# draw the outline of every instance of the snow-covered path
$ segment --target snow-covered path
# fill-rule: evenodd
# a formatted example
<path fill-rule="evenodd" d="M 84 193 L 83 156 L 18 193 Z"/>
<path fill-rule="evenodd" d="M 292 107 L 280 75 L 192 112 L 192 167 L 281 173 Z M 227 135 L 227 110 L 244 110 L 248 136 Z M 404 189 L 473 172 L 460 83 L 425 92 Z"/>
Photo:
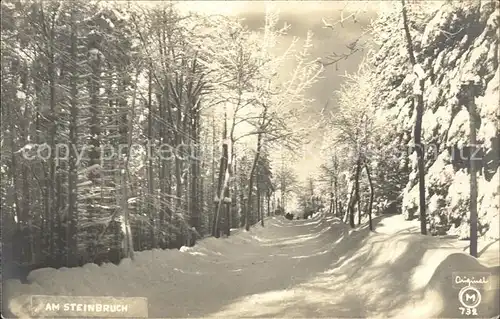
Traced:
<path fill-rule="evenodd" d="M 458 306 L 457 291 L 452 288 L 450 271 L 488 271 L 496 274 L 498 280 L 498 267 L 487 269 L 476 261 L 463 253 L 463 249 L 454 239 L 441 239 L 415 234 L 414 222 L 401 222 L 402 217 L 376 218 L 376 233 L 370 234 L 366 226 L 354 231 L 334 218 L 318 215 L 309 220 L 290 221 L 280 217 L 267 219 L 264 228 L 257 226 L 249 232 L 240 231 L 227 239 L 207 238 L 191 249 L 137 252 L 135 261 L 125 260 L 119 265 L 86 265 L 82 268 L 57 270 L 45 269 L 32 272 L 28 278 L 30 285 L 11 281 L 4 287 L 8 297 L 10 310 L 19 317 L 27 313 L 29 294 L 147 297 L 149 305 L 149 317 L 159 318 L 172 317 L 212 317 L 223 318 L 246 317 L 412 317 L 425 318 L 441 316 L 457 316 Z M 490 263 L 498 265 L 498 247 L 494 245 L 487 250 Z M 483 295 L 483 305 L 492 306 L 498 296 L 498 291 Z M 485 314 L 498 314 L 498 308 L 480 310 Z"/>

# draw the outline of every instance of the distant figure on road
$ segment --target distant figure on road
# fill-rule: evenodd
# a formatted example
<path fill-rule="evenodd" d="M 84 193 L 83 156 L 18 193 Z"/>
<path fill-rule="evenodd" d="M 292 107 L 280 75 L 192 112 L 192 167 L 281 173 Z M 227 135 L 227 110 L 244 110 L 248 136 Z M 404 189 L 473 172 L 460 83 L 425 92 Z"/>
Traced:
<path fill-rule="evenodd" d="M 290 213 L 286 213 L 285 215 L 285 219 L 286 218 L 289 220 L 293 220 L 294 216 L 294 215 Z"/>
<path fill-rule="evenodd" d="M 304 219 L 308 219 L 313 216 L 313 214 L 316 212 L 314 211 L 315 210 L 309 209 L 305 211 L 304 215 Z"/>
<path fill-rule="evenodd" d="M 278 205 L 277 209 L 274 211 L 274 215 L 281 215 L 285 213 L 283 208 L 282 207 Z"/>

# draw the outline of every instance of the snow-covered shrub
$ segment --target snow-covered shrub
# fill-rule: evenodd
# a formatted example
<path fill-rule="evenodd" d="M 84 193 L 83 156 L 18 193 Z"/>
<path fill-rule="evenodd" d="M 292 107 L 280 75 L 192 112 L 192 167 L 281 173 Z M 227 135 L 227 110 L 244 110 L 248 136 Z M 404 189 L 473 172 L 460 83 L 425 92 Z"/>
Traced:
<path fill-rule="evenodd" d="M 448 217 L 446 211 L 446 201 L 444 197 L 440 195 L 435 194 L 430 197 L 428 203 L 427 214 L 429 222 L 429 228 L 432 235 L 444 235 L 449 228 Z"/>
<path fill-rule="evenodd" d="M 500 134 L 497 125 L 499 118 L 498 108 L 500 71 L 498 61 L 498 29 L 500 21 L 497 1 L 483 1 L 474 3 L 440 2 L 428 7 L 416 4 L 409 5 L 410 32 L 413 38 L 417 62 L 421 63 L 426 78 L 424 88 L 424 111 L 422 129 L 422 141 L 427 146 L 425 183 L 428 218 L 430 223 L 444 224 L 445 229 L 450 227 L 449 232 L 464 238 L 469 236 L 469 211 L 470 177 L 466 161 L 462 167 L 455 167 L 449 149 L 461 149 L 469 145 L 469 112 L 460 103 L 461 85 L 463 79 L 476 77 L 480 79 L 483 87 L 480 95 L 476 97 L 475 102 L 481 121 L 477 131 L 477 139 L 483 148 L 485 156 L 478 177 L 478 213 L 480 234 L 493 238 L 499 238 L 499 175 L 498 171 Z M 374 66 L 371 81 L 378 94 L 372 94 L 371 99 L 377 110 L 375 122 L 385 122 L 388 133 L 377 141 L 376 147 L 387 150 L 398 136 L 406 136 L 405 143 L 412 143 L 416 112 L 413 108 L 412 85 L 414 81 L 401 22 L 400 8 L 395 3 L 374 22 L 373 27 L 375 41 L 380 47 L 366 62 Z M 402 213 L 408 218 L 418 213 L 419 199 L 417 157 L 411 150 L 407 160 L 409 172 L 404 173 L 401 165 L 396 165 L 391 169 L 407 176 L 407 183 L 399 188 L 402 195 Z M 373 174 L 377 176 L 386 176 L 387 165 L 377 165 Z"/>

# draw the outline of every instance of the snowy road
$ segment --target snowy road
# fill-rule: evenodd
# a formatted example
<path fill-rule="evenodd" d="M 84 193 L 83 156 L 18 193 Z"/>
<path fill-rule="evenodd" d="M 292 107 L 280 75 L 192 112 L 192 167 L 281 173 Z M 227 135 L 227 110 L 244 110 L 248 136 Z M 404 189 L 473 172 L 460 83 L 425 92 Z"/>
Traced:
<path fill-rule="evenodd" d="M 148 297 L 152 307 L 151 315 L 156 316 L 166 315 L 177 317 L 196 317 L 273 316 L 288 315 L 279 313 L 295 307 L 285 301 L 294 293 L 293 287 L 305 281 L 318 272 L 326 270 L 332 259 L 338 259 L 331 248 L 332 239 L 338 240 L 345 234 L 329 220 L 290 221 L 280 218 L 269 220 L 265 228 L 257 228 L 248 233 L 242 232 L 229 239 L 221 240 L 211 238 L 204 241 L 194 248 L 184 252 L 185 257 L 178 260 L 174 266 L 175 274 L 175 282 L 171 288 L 176 290 L 167 296 L 157 295 Z M 154 307 L 161 304 L 161 308 Z"/>
<path fill-rule="evenodd" d="M 227 239 L 207 238 L 191 249 L 137 252 L 135 261 L 125 260 L 119 265 L 89 265 L 76 269 L 51 270 L 43 269 L 31 273 L 28 279 L 31 284 L 25 285 L 11 281 L 6 285 L 10 311 L 21 317 L 27 312 L 27 297 L 31 294 L 123 296 L 148 298 L 150 317 L 211 317 L 224 318 L 247 317 L 404 317 L 425 318 L 441 316 L 457 317 L 457 291 L 451 287 L 451 271 L 487 271 L 497 274 L 492 280 L 498 280 L 498 267 L 487 269 L 463 253 L 456 240 L 436 238 L 415 234 L 414 222 L 402 222 L 402 216 L 375 219 L 376 233 L 369 234 L 366 227 L 353 231 L 336 219 L 317 216 L 310 220 L 289 221 L 281 217 L 268 219 L 265 227 L 256 227 L 249 232 L 239 232 Z M 498 307 L 491 308 L 499 294 L 484 293 L 480 314 L 488 316 L 498 312 Z M 492 245 L 485 255 L 492 264 L 498 265 L 498 246 Z"/>

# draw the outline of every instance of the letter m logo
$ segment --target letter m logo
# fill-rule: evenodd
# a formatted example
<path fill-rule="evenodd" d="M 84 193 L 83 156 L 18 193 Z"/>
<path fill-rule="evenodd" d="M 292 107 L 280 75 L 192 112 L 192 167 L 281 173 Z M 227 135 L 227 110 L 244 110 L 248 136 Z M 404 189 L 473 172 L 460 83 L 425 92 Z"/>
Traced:
<path fill-rule="evenodd" d="M 476 302 L 476 294 L 467 294 L 466 292 L 465 296 L 465 300 L 467 301 L 472 300 L 472 302 Z"/>

